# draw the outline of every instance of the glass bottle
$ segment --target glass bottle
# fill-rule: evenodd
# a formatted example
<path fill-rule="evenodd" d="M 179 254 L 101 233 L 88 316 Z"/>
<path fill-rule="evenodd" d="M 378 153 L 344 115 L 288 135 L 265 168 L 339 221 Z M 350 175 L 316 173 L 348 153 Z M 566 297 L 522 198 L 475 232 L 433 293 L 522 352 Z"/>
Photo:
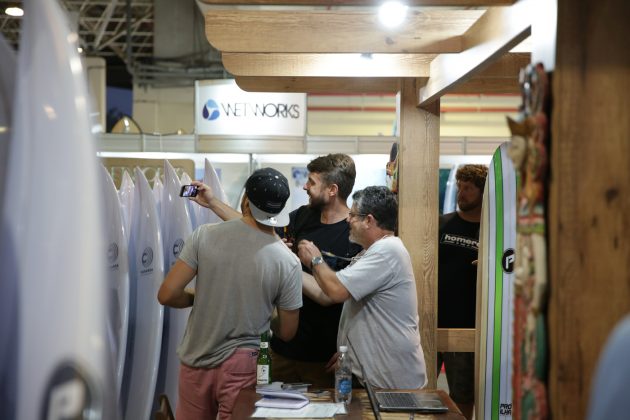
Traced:
<path fill-rule="evenodd" d="M 269 352 L 269 336 L 268 332 L 264 332 L 261 336 L 259 353 L 257 360 L 257 385 L 266 385 L 271 383 L 271 358 Z"/>

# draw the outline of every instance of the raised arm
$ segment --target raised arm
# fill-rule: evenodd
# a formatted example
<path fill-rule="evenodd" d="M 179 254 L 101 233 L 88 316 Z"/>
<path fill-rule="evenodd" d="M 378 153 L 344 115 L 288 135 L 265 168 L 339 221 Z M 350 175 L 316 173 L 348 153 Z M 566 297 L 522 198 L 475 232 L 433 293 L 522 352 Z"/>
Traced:
<path fill-rule="evenodd" d="M 199 181 L 193 181 L 190 183 L 198 188 L 198 195 L 189 199 L 204 207 L 208 208 L 216 214 L 220 218 L 225 221 L 235 219 L 241 218 L 242 214 L 231 207 L 226 203 L 219 200 L 214 194 L 211 187 Z"/>
<path fill-rule="evenodd" d="M 324 293 L 313 276 L 303 271 L 303 284 L 302 282 L 304 296 L 305 295 L 322 306 L 329 306 L 335 303 Z"/>
<path fill-rule="evenodd" d="M 330 299 L 333 303 L 341 303 L 352 296 L 338 278 L 336 274 L 325 262 L 312 267 L 311 261 L 314 257 L 319 256 L 321 257 L 321 253 L 317 247 L 311 241 L 303 240 L 298 245 L 298 255 L 301 261 L 305 266 L 310 267 L 314 278 L 321 289 Z"/>

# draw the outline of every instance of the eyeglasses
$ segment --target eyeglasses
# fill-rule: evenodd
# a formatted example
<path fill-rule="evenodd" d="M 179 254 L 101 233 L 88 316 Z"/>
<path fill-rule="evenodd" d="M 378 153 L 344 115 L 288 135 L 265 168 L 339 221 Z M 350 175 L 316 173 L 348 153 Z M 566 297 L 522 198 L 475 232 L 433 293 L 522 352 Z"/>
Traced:
<path fill-rule="evenodd" d="M 350 211 L 349 214 L 348 212 L 350 218 L 359 217 L 365 217 L 369 214 L 363 213 L 358 213 Z"/>

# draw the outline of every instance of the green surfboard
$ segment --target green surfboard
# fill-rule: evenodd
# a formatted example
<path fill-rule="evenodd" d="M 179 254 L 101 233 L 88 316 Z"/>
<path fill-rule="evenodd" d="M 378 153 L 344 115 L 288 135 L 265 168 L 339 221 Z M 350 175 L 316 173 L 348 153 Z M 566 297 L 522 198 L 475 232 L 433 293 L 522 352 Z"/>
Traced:
<path fill-rule="evenodd" d="M 478 373 L 476 382 L 476 418 L 490 420 L 511 419 L 512 407 L 512 370 L 514 279 L 514 271 L 516 236 L 516 176 L 512 162 L 507 152 L 508 144 L 504 143 L 494 152 L 485 186 L 480 233 L 477 298 L 478 303 L 477 324 L 477 342 L 476 364 Z"/>

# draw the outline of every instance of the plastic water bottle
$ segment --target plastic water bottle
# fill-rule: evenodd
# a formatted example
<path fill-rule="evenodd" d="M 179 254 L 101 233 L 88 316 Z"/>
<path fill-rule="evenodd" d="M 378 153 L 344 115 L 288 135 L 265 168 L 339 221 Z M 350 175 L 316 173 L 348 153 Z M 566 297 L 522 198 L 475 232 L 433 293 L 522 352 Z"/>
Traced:
<path fill-rule="evenodd" d="M 351 361 L 348 356 L 347 351 L 347 346 L 340 346 L 339 349 L 340 355 L 337 363 L 337 367 L 335 373 L 335 402 L 342 402 L 346 404 L 350 403 L 352 396 L 352 370 Z"/>

